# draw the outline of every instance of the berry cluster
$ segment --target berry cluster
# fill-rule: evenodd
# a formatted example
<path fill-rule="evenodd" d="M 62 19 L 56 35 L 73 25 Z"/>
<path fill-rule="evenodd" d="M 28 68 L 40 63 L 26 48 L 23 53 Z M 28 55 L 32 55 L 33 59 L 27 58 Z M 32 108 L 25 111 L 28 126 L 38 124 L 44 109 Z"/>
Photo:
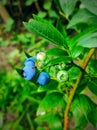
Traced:
<path fill-rule="evenodd" d="M 35 77 L 36 73 L 36 67 L 35 62 L 36 62 L 39 57 L 39 53 L 38 56 L 38 57 L 37 59 L 37 55 L 36 58 L 32 57 L 26 59 L 24 62 L 25 67 L 23 68 L 22 73 L 22 77 L 23 77 L 27 80 L 31 80 Z M 50 81 L 50 77 L 48 73 L 46 72 L 42 72 L 38 75 L 37 82 L 37 83 L 41 85 L 45 85 Z M 43 57 L 44 59 L 44 56 Z"/>

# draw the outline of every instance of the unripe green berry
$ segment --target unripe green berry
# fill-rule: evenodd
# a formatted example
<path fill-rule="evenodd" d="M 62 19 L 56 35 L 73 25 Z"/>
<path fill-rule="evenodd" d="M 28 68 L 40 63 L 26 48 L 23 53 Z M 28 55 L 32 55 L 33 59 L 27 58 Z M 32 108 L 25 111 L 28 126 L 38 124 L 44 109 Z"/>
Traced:
<path fill-rule="evenodd" d="M 66 64 L 64 63 L 62 63 L 58 65 L 58 69 L 61 70 L 65 68 L 66 66 Z"/>
<path fill-rule="evenodd" d="M 58 72 L 57 75 L 57 79 L 61 82 L 67 81 L 68 79 L 68 72 L 64 70 L 62 70 Z"/>

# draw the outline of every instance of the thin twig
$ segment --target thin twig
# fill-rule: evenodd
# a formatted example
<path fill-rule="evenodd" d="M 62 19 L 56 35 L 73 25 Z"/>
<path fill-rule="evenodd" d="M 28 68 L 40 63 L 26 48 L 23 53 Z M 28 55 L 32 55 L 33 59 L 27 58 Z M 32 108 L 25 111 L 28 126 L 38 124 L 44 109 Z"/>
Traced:
<path fill-rule="evenodd" d="M 39 5 L 38 1 L 35 1 L 35 6 L 38 12 L 41 10 Z"/>
<path fill-rule="evenodd" d="M 68 96 L 68 100 L 67 104 L 64 114 L 64 130 L 68 130 L 69 118 L 69 116 L 68 116 L 72 101 L 76 90 L 83 76 L 84 72 L 84 71 L 81 71 L 78 78 L 73 86 L 72 92 L 71 90 L 69 97 Z M 85 60 L 84 58 L 81 66 L 81 68 L 84 70 L 85 70 L 87 66 L 89 61 L 95 50 L 93 47 L 89 52 L 85 58 Z"/>
<path fill-rule="evenodd" d="M 12 18 L 11 17 L 8 12 L 4 5 L 3 6 L 2 2 L 0 2 L 0 15 L 5 23 L 7 23 L 8 19 Z"/>

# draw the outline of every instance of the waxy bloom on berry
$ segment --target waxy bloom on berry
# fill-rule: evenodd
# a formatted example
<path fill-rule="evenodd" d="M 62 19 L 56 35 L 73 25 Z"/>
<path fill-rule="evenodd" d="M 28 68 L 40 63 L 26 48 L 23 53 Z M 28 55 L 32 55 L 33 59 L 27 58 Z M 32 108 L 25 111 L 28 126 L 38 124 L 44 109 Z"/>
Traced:
<path fill-rule="evenodd" d="M 24 65 L 27 66 L 31 67 L 35 67 L 35 63 L 36 59 L 37 58 L 32 57 L 28 58 L 24 61 Z"/>
<path fill-rule="evenodd" d="M 50 81 L 50 77 L 48 73 L 44 72 L 41 72 L 39 75 L 38 80 L 37 78 L 37 83 L 39 83 L 41 85 L 45 85 Z"/>
<path fill-rule="evenodd" d="M 25 66 L 22 71 L 22 75 L 26 80 L 30 80 L 33 79 L 36 73 L 36 71 L 34 67 L 33 68 L 30 66 L 31 67 Z"/>

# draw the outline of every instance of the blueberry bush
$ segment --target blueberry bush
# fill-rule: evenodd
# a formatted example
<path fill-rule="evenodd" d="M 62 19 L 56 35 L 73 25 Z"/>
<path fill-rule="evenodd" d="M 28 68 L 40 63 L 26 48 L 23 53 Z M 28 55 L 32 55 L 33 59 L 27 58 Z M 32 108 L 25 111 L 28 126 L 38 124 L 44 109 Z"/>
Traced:
<path fill-rule="evenodd" d="M 3 82 L 10 75 L 6 74 L 7 75 L 1 74 L 3 75 L 1 83 L 3 86 L 0 90 L 1 96 L 0 94 L 1 103 L 0 110 L 1 108 L 0 119 L 0 126 L 2 130 L 41 130 L 96 130 L 97 128 L 97 64 L 96 66 L 97 58 L 97 49 L 96 51 L 97 43 L 97 1 L 95 0 L 90 1 L 86 0 L 55 0 L 53 1 L 49 0 L 45 0 L 43 7 L 37 14 L 33 14 L 28 21 L 24 21 L 23 25 L 27 32 L 23 35 L 19 35 L 17 39 L 21 41 L 30 50 L 22 49 L 26 50 L 20 55 L 21 59 L 14 68 L 16 69 L 9 78 Z M 4 111 L 9 111 L 9 115 L 14 119 L 12 120 L 3 117 Z M 15 82 L 11 81 L 14 77 Z M 28 4 L 32 1 L 29 0 Z M 37 36 L 37 40 L 35 40 Z"/>

